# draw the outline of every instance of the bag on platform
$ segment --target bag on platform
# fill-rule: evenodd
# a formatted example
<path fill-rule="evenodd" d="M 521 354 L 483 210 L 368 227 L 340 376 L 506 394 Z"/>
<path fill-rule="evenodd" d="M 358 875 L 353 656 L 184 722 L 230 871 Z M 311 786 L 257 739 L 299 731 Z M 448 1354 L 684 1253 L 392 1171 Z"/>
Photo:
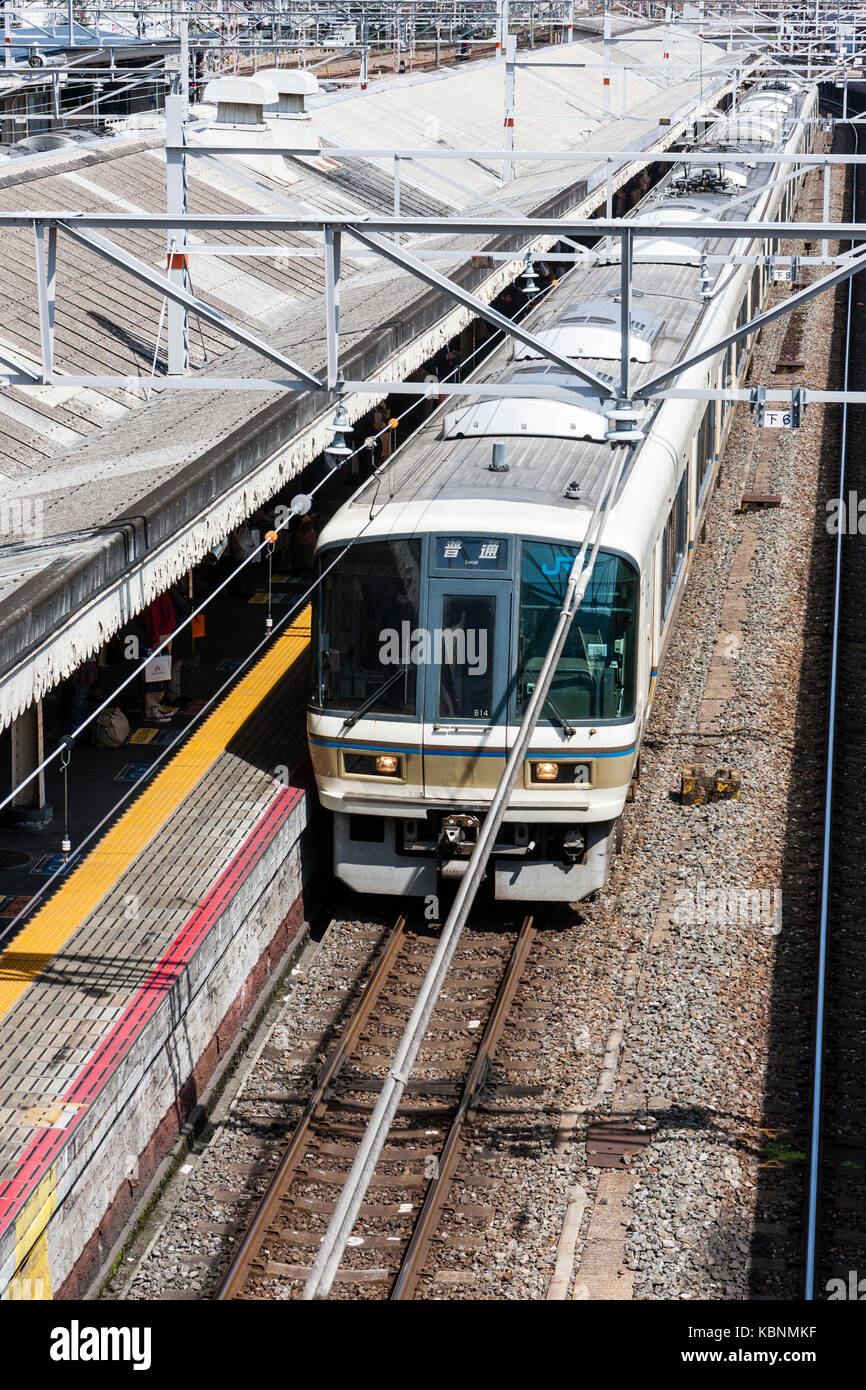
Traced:
<path fill-rule="evenodd" d="M 171 665 L 172 659 L 169 654 L 161 654 L 149 659 L 145 664 L 144 678 L 146 683 L 167 682 L 171 677 Z"/>
<path fill-rule="evenodd" d="M 127 741 L 130 734 L 130 724 L 121 707 L 114 706 L 105 710 L 97 717 L 94 734 L 94 742 L 97 747 L 109 748 L 123 746 Z"/>

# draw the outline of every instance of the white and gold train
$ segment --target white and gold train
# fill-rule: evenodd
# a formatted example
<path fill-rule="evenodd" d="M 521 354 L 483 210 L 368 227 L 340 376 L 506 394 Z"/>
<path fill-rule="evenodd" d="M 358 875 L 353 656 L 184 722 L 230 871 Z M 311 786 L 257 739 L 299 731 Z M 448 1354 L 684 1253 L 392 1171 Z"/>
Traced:
<path fill-rule="evenodd" d="M 394 457 L 382 479 L 365 484 L 322 531 L 318 552 L 322 571 L 360 534 L 321 584 L 315 618 L 316 684 L 308 722 L 310 750 L 321 802 L 334 816 L 334 868 L 337 878 L 360 892 L 433 895 L 440 879 L 462 874 L 548 646 L 574 556 L 581 544 L 610 458 L 609 421 L 599 408 L 518 395 L 442 407 Z M 605 516 L 603 543 L 588 591 L 574 622 L 490 861 L 495 895 L 500 899 L 577 901 L 604 884 L 666 646 L 730 425 L 729 403 L 668 399 L 656 403 L 629 453 L 619 489 Z M 792 82 L 758 86 L 707 131 L 700 148 L 742 151 L 742 161 L 700 169 L 683 158 L 630 215 L 660 230 L 636 244 L 630 356 L 637 385 L 746 322 L 766 299 L 774 244 L 712 239 L 711 220 L 789 220 L 800 183 L 789 156 L 812 147 L 817 90 Z M 605 262 L 578 268 L 523 321 L 535 335 L 600 375 L 619 373 L 619 252 L 611 242 Z M 477 379 L 519 384 L 555 381 L 557 368 L 522 347 L 498 351 Z M 746 339 L 687 371 L 678 384 L 713 389 L 743 380 L 752 344 Z M 665 238 L 664 224 L 696 219 L 695 240 Z M 779 151 L 778 164 L 749 161 L 755 151 Z M 735 264 L 748 251 L 760 253 L 758 263 Z M 712 254 L 730 257 L 727 264 L 700 264 Z"/>

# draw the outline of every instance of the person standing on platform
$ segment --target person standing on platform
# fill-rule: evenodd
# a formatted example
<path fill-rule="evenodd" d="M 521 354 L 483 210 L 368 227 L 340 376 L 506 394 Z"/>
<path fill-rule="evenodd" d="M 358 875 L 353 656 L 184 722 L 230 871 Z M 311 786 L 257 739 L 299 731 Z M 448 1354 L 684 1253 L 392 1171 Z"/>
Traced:
<path fill-rule="evenodd" d="M 173 604 L 169 594 L 165 593 L 157 598 L 143 610 L 140 620 L 149 648 L 148 655 L 161 645 L 175 630 L 177 620 Z M 169 683 L 169 679 L 159 681 L 146 682 L 145 689 L 144 716 L 159 722 L 166 722 L 172 718 L 172 712 L 162 705 L 162 696 Z M 170 655 L 171 643 L 159 655 Z"/>
<path fill-rule="evenodd" d="M 180 629 L 172 639 L 171 648 L 171 674 L 168 686 L 168 700 L 173 706 L 182 707 L 187 703 L 182 693 L 182 674 L 184 663 L 192 661 L 194 654 L 192 627 L 188 625 Z M 191 614 L 193 606 L 192 595 L 185 591 L 184 580 L 180 580 L 169 589 L 169 597 L 175 613 L 176 622 L 181 623 Z"/>

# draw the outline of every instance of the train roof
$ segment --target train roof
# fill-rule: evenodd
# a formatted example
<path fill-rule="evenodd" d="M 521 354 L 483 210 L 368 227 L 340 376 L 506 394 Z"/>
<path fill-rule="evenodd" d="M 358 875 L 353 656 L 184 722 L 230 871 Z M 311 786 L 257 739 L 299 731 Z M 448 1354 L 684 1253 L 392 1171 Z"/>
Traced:
<path fill-rule="evenodd" d="M 503 501 L 547 508 L 592 509 L 610 463 L 610 444 L 604 441 L 609 423 L 597 399 L 576 397 L 574 405 L 533 396 L 485 397 L 451 397 L 389 462 L 386 482 L 368 481 L 323 531 L 322 544 L 356 533 L 359 508 L 369 511 L 375 494 L 377 517 L 366 534 L 396 532 L 403 520 L 436 503 L 480 503 L 476 518 L 483 524 L 485 506 Z M 705 234 L 674 243 L 662 233 L 640 245 L 634 267 L 630 352 L 635 387 L 683 358 L 711 304 L 701 295 L 707 274 L 711 289 L 720 287 L 727 265 L 700 266 L 702 255 L 731 251 L 730 243 Z M 536 335 L 612 385 L 619 376 L 619 240 L 601 242 L 597 264 L 577 268 L 521 322 Z M 740 140 L 744 160 L 732 166 L 738 177 L 728 178 L 723 165 L 708 174 L 699 171 L 693 157 L 713 152 L 708 137 L 682 159 L 632 213 L 633 220 L 663 226 L 693 216 L 703 231 L 708 220 L 743 219 L 745 191 L 756 200 L 775 174 L 774 164 L 749 162 L 749 152 L 766 149 L 762 134 L 753 142 Z M 489 383 L 574 385 L 572 377 L 521 345 L 502 345 L 472 379 Z M 811 87 L 760 89 L 739 103 L 743 126 L 751 105 L 759 110 L 762 125 L 774 120 L 778 146 L 790 139 Z M 632 449 L 620 487 L 620 496 L 629 486 L 642 445 Z M 504 444 L 504 471 L 500 450 L 494 467 L 494 444 Z M 679 253 L 679 265 L 662 260 Z M 641 261 L 640 252 L 660 260 Z M 431 526 L 442 524 L 428 511 Z"/>
<path fill-rule="evenodd" d="M 458 396 L 436 413 L 408 446 L 399 451 L 390 469 L 390 494 L 395 502 L 489 497 L 573 508 L 576 501 L 593 506 L 610 459 L 609 446 L 603 443 L 609 420 L 591 399 L 572 405 L 530 397 L 484 398 L 466 401 Z M 662 366 L 673 364 L 683 351 L 700 317 L 701 301 L 688 297 L 693 272 L 689 266 L 641 266 L 642 295 L 632 313 L 632 331 L 651 314 L 664 326 L 653 342 L 651 362 L 633 364 L 633 380 L 637 386 Z M 507 363 L 505 348 L 496 354 L 498 365 L 484 374 L 491 383 L 573 384 L 573 379 L 556 369 L 547 370 L 542 359 L 519 356 Z M 551 296 L 533 319 L 532 331 L 538 335 L 567 317 L 573 305 L 587 302 L 579 293 L 567 307 Z M 620 267 L 609 266 L 592 274 L 593 291 L 601 291 L 615 316 L 621 308 L 608 292 L 619 289 Z M 612 384 L 620 364 L 605 358 L 581 357 L 581 363 Z M 492 469 L 494 442 L 504 442 L 508 472 Z M 368 494 L 357 497 L 358 506 L 369 505 Z"/>

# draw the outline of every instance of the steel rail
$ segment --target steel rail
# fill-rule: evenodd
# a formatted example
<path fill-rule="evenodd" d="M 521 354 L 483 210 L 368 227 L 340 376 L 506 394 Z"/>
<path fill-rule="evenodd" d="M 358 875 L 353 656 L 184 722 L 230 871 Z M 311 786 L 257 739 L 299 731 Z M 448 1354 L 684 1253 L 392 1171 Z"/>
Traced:
<path fill-rule="evenodd" d="M 540 716 L 561 652 L 593 571 L 603 531 L 602 511 L 615 494 L 631 448 L 614 449 L 582 544 L 574 562 L 555 629 L 506 766 L 495 791 L 441 935 L 441 939 L 397 1049 L 345 1185 L 315 1259 L 303 1293 L 304 1301 L 320 1300 L 327 1297 L 395 1115 L 486 868 L 495 837 L 502 822 L 533 731 Z M 593 547 L 587 563 L 586 558 L 591 543 Z"/>
<path fill-rule="evenodd" d="M 841 525 L 837 532 L 834 565 L 834 582 L 824 819 L 822 841 L 822 863 L 819 919 L 815 1025 L 812 1060 L 813 1080 L 810 1113 L 810 1132 L 806 1211 L 806 1242 L 804 1296 L 805 1301 L 814 1301 L 819 1251 L 818 1220 L 822 1191 L 821 1172 L 823 1160 L 824 1054 L 826 998 L 829 949 L 829 907 L 831 876 L 831 846 L 834 803 L 834 777 L 844 529 Z M 845 401 L 842 410 L 839 485 L 839 497 L 844 496 L 847 458 L 848 405 Z M 851 320 L 853 305 L 853 280 L 849 279 L 843 378 L 843 385 L 847 389 L 850 368 Z M 857 180 L 855 167 L 853 175 L 852 206 L 856 211 Z M 859 145 L 858 131 L 854 128 L 855 146 Z"/>
<path fill-rule="evenodd" d="M 298 1123 L 215 1296 L 216 1301 L 227 1301 L 240 1297 L 252 1263 L 273 1220 L 306 1148 L 312 1123 L 323 1115 L 327 1104 L 327 1093 L 346 1061 L 392 968 L 405 939 L 407 918 L 401 914 L 391 932 L 357 1008 L 324 1068 L 313 1093 Z"/>
<path fill-rule="evenodd" d="M 500 1040 L 535 937 L 534 918 L 528 915 L 523 922 L 465 1085 L 458 1108 L 437 1165 L 437 1170 L 428 1190 L 390 1295 L 392 1301 L 406 1301 L 412 1298 L 453 1179 L 463 1142 L 467 1119 L 486 1081 L 489 1069 Z"/>

